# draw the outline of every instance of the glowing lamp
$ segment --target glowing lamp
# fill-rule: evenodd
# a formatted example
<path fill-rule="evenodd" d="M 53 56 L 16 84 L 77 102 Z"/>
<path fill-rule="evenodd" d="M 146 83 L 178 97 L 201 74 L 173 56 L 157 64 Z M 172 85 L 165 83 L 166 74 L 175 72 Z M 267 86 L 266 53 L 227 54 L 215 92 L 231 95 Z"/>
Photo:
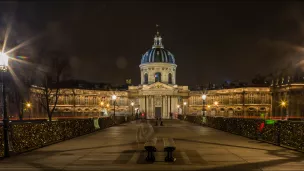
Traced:
<path fill-rule="evenodd" d="M 8 58 L 9 58 L 5 53 L 1 52 L 0 53 L 0 67 L 1 71 L 6 71 L 8 66 Z"/>
<path fill-rule="evenodd" d="M 202 97 L 203 100 L 206 100 L 206 96 L 207 98 L 206 94 L 203 94 Z"/>
<path fill-rule="evenodd" d="M 114 94 L 113 96 L 112 94 L 112 100 L 116 100 L 117 98 L 118 97 Z"/>

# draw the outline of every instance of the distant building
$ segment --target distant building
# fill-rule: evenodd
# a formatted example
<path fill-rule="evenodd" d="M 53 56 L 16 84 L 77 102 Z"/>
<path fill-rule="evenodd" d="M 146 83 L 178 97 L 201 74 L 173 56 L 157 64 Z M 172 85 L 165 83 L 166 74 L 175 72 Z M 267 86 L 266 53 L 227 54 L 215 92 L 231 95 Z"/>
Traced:
<path fill-rule="evenodd" d="M 181 86 L 177 84 L 176 75 L 176 71 L 177 67 L 174 55 L 163 46 L 161 35 L 157 32 L 155 37 L 153 46 L 143 55 L 139 66 L 141 82 L 137 87 L 132 85 L 131 79 L 126 80 L 126 85 L 118 86 L 114 86 L 107 84 L 91 84 L 81 81 L 72 81 L 63 85 L 60 91 L 60 96 L 56 107 L 54 116 L 100 116 L 104 114 L 112 114 L 114 111 L 113 101 L 111 97 L 114 93 L 117 97 L 115 110 L 117 114 L 121 114 L 132 113 L 131 101 L 135 104 L 133 108 L 140 112 L 145 113 L 145 118 L 152 119 L 156 117 L 169 118 L 171 113 L 190 114 L 202 114 L 203 107 L 202 94 L 206 93 L 207 97 L 205 105 L 207 111 L 205 115 L 216 116 L 236 117 L 243 116 L 250 117 L 291 115 L 296 116 L 304 116 L 304 83 L 299 83 L 295 78 L 299 80 L 303 78 L 299 74 L 293 77 L 287 75 L 281 76 L 273 82 L 271 87 L 262 84 L 261 77 L 254 80 L 262 85 L 251 85 L 243 81 L 234 81 L 220 85 L 216 85 L 211 83 L 205 86 L 199 85 L 192 87 L 189 91 L 188 86 Z M 39 87 L 32 87 L 32 90 L 33 116 L 39 117 L 46 116 L 35 97 L 35 93 L 39 93 Z M 286 100 L 286 109 L 280 108 L 280 101 Z M 270 83 L 270 78 L 266 78 L 265 84 Z"/>

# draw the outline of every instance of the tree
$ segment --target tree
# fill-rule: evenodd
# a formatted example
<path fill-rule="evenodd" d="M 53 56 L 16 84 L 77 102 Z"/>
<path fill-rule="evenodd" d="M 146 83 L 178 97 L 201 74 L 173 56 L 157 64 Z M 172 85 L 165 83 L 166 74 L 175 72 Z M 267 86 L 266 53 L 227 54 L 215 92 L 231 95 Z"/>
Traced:
<path fill-rule="evenodd" d="M 42 64 L 47 64 L 42 68 L 41 75 L 41 92 L 37 93 L 39 101 L 39 102 L 42 107 L 46 112 L 48 116 L 49 121 L 53 120 L 52 119 L 52 116 L 58 102 L 60 91 L 61 82 L 61 78 L 64 72 L 68 65 L 68 59 L 66 54 L 61 51 L 52 51 L 45 54 Z"/>

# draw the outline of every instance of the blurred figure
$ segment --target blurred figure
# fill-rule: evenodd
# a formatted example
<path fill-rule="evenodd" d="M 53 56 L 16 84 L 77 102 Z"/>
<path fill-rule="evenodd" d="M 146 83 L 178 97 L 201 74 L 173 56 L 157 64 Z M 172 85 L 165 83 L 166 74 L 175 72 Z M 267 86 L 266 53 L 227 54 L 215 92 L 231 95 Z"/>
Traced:
<path fill-rule="evenodd" d="M 140 120 L 137 128 L 136 137 L 136 141 L 138 145 L 138 147 L 140 143 L 144 143 L 150 140 L 156 139 L 154 132 L 153 126 L 146 120 Z"/>

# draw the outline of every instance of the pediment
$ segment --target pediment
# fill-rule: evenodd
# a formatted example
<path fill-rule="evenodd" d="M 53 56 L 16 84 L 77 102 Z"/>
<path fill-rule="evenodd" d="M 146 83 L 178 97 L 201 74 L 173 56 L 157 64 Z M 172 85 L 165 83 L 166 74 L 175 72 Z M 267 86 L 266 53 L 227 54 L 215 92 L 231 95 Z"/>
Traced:
<path fill-rule="evenodd" d="M 174 90 L 174 87 L 163 83 L 157 82 L 158 83 L 154 83 L 145 87 L 144 86 L 144 90 Z"/>

